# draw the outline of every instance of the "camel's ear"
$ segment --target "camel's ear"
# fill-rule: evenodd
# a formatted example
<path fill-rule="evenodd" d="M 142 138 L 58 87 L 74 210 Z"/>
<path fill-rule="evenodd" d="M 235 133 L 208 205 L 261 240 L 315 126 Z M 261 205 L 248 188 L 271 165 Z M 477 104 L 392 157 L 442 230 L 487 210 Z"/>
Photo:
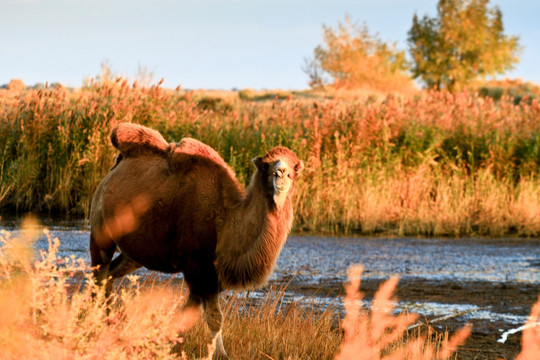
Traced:
<path fill-rule="evenodd" d="M 304 168 L 304 163 L 302 161 L 298 161 L 300 162 L 296 164 L 294 168 L 296 175 L 299 175 L 302 171 Z"/>
<path fill-rule="evenodd" d="M 251 160 L 259 171 L 267 171 L 269 167 L 269 164 L 264 162 L 262 157 L 256 157 Z"/>

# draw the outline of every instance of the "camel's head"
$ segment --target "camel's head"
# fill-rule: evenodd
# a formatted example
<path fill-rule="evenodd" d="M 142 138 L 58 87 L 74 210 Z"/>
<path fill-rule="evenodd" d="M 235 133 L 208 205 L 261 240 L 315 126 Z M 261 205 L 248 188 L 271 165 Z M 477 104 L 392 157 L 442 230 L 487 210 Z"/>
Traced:
<path fill-rule="evenodd" d="M 252 160 L 259 171 L 268 194 L 272 196 L 274 201 L 278 207 L 283 205 L 287 196 L 289 195 L 294 187 L 294 182 L 305 166 L 302 161 L 298 159 L 295 153 L 285 147 L 276 147 L 263 157 L 257 157 Z"/>

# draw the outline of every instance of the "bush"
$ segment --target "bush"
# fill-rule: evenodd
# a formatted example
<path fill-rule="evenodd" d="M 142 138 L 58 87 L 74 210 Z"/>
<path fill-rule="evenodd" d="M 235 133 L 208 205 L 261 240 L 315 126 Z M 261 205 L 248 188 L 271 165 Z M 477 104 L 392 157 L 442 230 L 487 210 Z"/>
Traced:
<path fill-rule="evenodd" d="M 21 91 L 25 89 L 26 88 L 24 82 L 20 79 L 12 79 L 7 86 L 8 90 L 13 91 Z"/>

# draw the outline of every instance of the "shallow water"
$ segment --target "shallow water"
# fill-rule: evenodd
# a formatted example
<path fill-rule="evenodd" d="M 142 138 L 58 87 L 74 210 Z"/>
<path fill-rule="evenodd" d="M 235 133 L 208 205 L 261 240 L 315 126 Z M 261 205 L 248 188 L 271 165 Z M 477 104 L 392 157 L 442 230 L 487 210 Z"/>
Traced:
<path fill-rule="evenodd" d="M 363 278 L 385 279 L 396 274 L 403 279 L 418 278 L 432 280 L 444 280 L 483 281 L 500 282 L 515 281 L 527 283 L 540 284 L 540 239 L 432 239 L 404 238 L 336 238 L 307 236 L 299 237 L 291 236 L 277 262 L 276 273 L 281 275 L 297 273 L 302 281 L 316 283 L 333 278 L 344 280 L 348 266 L 361 263 L 365 268 Z"/>
<path fill-rule="evenodd" d="M 498 239 L 476 238 L 454 239 L 420 238 L 392 238 L 296 236 L 290 236 L 287 241 L 278 259 L 272 278 L 277 280 L 294 276 L 296 281 L 311 285 L 321 284 L 328 281 L 346 281 L 347 269 L 354 264 L 364 265 L 363 279 L 386 279 L 395 275 L 403 279 L 450 280 L 473 281 L 504 282 L 510 281 L 540 285 L 540 239 L 522 239 L 516 238 Z M 89 232 L 87 222 L 77 222 L 46 224 L 50 232 L 61 240 L 60 257 L 75 255 L 90 263 L 90 259 L 88 250 Z M 18 222 L 2 222 L 0 228 L 10 231 L 15 235 L 18 231 Z M 36 249 L 46 249 L 48 245 L 44 235 L 36 244 Z"/>

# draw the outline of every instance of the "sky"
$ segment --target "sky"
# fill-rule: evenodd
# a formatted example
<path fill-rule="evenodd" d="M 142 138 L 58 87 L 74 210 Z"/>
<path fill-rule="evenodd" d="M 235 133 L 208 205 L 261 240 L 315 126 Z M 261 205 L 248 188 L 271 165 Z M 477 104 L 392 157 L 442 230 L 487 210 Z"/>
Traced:
<path fill-rule="evenodd" d="M 99 75 L 102 63 L 107 63 L 114 73 L 135 80 L 141 69 L 153 75 L 154 82 L 164 79 L 164 86 L 174 88 L 180 85 L 183 89 L 281 89 L 300 90 L 308 87 L 308 77 L 302 70 L 304 58 L 312 56 L 314 48 L 322 42 L 322 24 L 334 27 L 348 14 L 352 20 L 366 24 L 370 32 L 385 41 L 396 42 L 397 48 L 407 50 L 407 33 L 411 26 L 413 14 L 435 16 L 437 0 L 160 0 L 0 0 L 0 84 L 7 84 L 12 78 L 20 78 L 27 85 L 58 82 L 68 87 L 80 87 L 85 79 Z M 520 64 L 501 77 L 520 78 L 540 84 L 540 0 L 490 0 L 490 6 L 496 5 L 502 10 L 505 34 L 518 36 L 523 47 Z"/>

